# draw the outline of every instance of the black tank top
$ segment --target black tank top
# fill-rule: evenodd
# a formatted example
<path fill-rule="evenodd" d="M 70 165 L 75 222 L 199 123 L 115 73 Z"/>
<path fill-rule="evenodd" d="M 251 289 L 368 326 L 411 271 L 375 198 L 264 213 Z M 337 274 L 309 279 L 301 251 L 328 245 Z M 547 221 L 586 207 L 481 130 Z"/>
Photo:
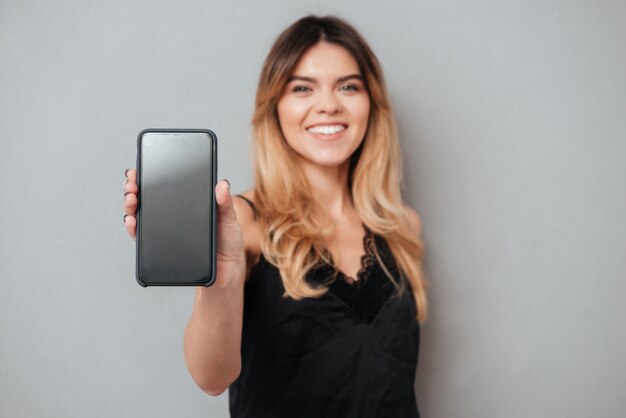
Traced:
<path fill-rule="evenodd" d="M 320 298 L 309 298 L 297 301 L 283 296 L 284 290 L 278 269 L 262 257 L 252 268 L 244 290 L 244 312 L 241 354 L 242 366 L 240 377 L 228 388 L 231 418 L 357 418 L 419 418 L 414 391 L 414 384 L 419 344 L 419 326 L 416 320 L 416 308 L 409 284 L 399 296 L 374 254 L 374 245 L 384 264 L 396 279 L 401 278 L 385 240 L 367 230 L 364 239 L 365 253 L 357 280 L 353 283 L 330 264 L 325 263 L 310 271 L 305 280 L 313 286 L 328 285 L 330 290 Z"/>

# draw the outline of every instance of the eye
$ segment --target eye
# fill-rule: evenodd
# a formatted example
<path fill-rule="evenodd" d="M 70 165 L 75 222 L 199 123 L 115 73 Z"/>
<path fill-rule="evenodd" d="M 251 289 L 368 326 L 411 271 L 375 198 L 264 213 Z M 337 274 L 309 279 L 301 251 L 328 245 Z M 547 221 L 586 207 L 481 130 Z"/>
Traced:
<path fill-rule="evenodd" d="M 312 90 L 308 87 L 303 85 L 296 85 L 292 88 L 292 92 L 299 93 L 308 92 Z"/>
<path fill-rule="evenodd" d="M 356 84 L 346 84 L 340 87 L 341 90 L 351 92 L 355 92 L 360 91 L 360 86 L 359 86 Z"/>

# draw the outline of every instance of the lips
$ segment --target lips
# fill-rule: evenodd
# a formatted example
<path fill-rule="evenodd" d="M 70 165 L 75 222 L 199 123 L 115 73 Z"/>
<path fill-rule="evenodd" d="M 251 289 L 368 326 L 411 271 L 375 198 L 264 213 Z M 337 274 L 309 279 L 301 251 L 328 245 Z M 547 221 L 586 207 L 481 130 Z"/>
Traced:
<path fill-rule="evenodd" d="M 347 129 L 347 125 L 339 123 L 333 124 L 320 124 L 316 125 L 306 128 L 307 132 L 317 135 L 334 135 L 344 131 Z"/>

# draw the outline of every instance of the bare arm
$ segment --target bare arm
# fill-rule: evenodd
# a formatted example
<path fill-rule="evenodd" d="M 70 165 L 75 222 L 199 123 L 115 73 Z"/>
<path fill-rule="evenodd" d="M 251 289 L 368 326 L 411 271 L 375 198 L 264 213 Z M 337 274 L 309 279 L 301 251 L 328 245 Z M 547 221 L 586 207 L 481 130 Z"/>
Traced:
<path fill-rule="evenodd" d="M 212 288 L 197 288 L 192 315 L 185 330 L 184 341 L 184 352 L 188 369 L 197 384 L 202 390 L 211 395 L 216 396 L 224 392 L 228 387 L 239 375 L 241 367 L 240 349 L 241 345 L 243 307 L 243 286 L 235 286 L 222 289 Z"/>
<path fill-rule="evenodd" d="M 221 394 L 239 375 L 241 368 L 241 358 L 240 354 L 243 316 L 243 291 L 246 269 L 246 261 L 243 242 L 243 234 L 235 211 L 233 199 L 223 182 L 216 187 L 216 195 L 218 206 L 218 243 L 217 282 L 209 288 L 197 287 L 192 314 L 185 330 L 184 341 L 184 352 L 188 369 L 198 386 L 207 393 L 214 396 Z"/>

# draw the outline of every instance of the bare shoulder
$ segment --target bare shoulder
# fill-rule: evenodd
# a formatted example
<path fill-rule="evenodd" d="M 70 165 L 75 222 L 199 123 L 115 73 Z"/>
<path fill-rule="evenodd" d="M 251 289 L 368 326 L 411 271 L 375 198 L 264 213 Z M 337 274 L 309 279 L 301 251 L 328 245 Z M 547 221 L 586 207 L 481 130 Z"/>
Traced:
<path fill-rule="evenodd" d="M 409 207 L 405 205 L 404 206 L 405 213 L 409 222 L 409 225 L 413 233 L 418 236 L 421 234 L 421 220 L 419 216 L 416 211 Z"/>
<path fill-rule="evenodd" d="M 246 224 L 255 223 L 255 212 L 253 208 L 248 201 L 252 202 L 254 205 L 254 195 L 252 190 L 250 190 L 245 192 L 237 194 L 232 195 L 234 208 L 237 215 L 238 221 L 242 227 Z"/>
<path fill-rule="evenodd" d="M 255 263 L 258 259 L 261 251 L 260 244 L 260 226 L 256 216 L 255 210 L 252 206 L 254 203 L 254 190 L 249 190 L 238 195 L 233 195 L 233 203 L 237 218 L 242 230 L 245 250 L 249 266 Z M 252 204 L 251 206 L 246 199 L 248 199 Z"/>

